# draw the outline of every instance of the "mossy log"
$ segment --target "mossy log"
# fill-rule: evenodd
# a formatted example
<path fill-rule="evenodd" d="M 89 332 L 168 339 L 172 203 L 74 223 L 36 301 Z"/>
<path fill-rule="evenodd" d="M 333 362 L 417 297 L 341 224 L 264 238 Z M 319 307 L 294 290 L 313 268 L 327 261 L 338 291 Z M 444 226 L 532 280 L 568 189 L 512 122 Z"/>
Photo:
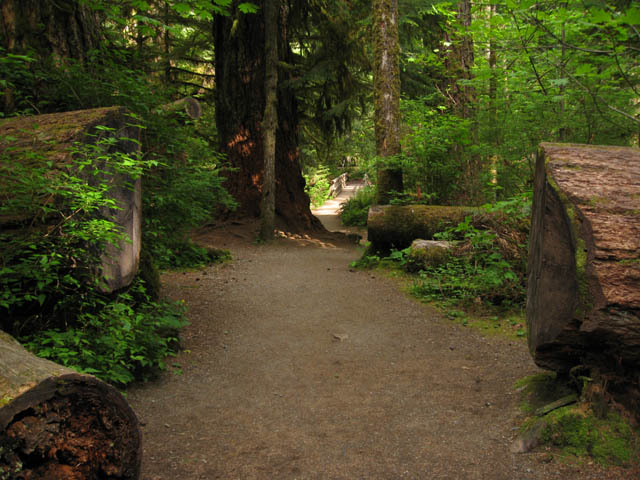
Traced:
<path fill-rule="evenodd" d="M 0 478 L 63 480 L 82 479 L 135 479 L 139 477 L 141 457 L 141 434 L 137 417 L 126 401 L 116 389 L 90 375 L 83 375 L 29 353 L 16 340 L 0 331 Z"/>
<path fill-rule="evenodd" d="M 415 239 L 433 240 L 433 235 L 459 223 L 464 220 L 466 216 L 480 214 L 483 210 L 475 207 L 457 206 L 435 206 L 419 205 L 397 206 L 383 206 L 378 205 L 370 207 L 368 215 L 368 239 L 371 243 L 372 248 L 376 251 L 388 251 L 393 248 L 402 249 L 409 247 Z"/>
<path fill-rule="evenodd" d="M 537 159 L 530 244 L 527 319 L 529 347 L 535 361 L 541 367 L 564 373 L 579 365 L 594 368 L 610 381 L 636 390 L 640 381 L 637 373 L 640 366 L 640 151 L 631 148 L 552 144 L 541 144 Z"/>
<path fill-rule="evenodd" d="M 21 162 L 26 165 L 48 165 L 53 176 L 56 172 L 67 168 L 72 163 L 74 143 L 93 143 L 107 136 L 114 136 L 118 139 L 110 149 L 123 153 L 132 153 L 139 150 L 139 144 L 133 140 L 139 138 L 140 130 L 123 106 L 102 108 L 25 117 L 17 117 L 0 120 L 0 149 L 2 153 L 1 161 Z M 100 212 L 105 218 L 109 218 L 128 236 L 116 245 L 108 244 L 102 257 L 103 290 L 108 293 L 124 288 L 131 283 L 138 269 L 141 243 L 141 222 L 142 208 L 140 179 L 133 181 L 129 176 L 119 173 L 109 173 L 109 165 L 104 165 L 99 167 L 110 186 L 108 196 L 116 202 L 118 208 L 103 208 Z M 0 216 L 0 228 L 17 230 L 30 227 L 30 218 Z M 10 196 L 13 187 L 0 179 L 0 196 Z M 105 126 L 112 130 L 97 131 L 97 126 Z M 43 203 L 52 201 L 48 194 L 42 198 Z M 96 180 L 85 175 L 88 183 Z M 84 174 L 77 172 L 79 177 Z"/>

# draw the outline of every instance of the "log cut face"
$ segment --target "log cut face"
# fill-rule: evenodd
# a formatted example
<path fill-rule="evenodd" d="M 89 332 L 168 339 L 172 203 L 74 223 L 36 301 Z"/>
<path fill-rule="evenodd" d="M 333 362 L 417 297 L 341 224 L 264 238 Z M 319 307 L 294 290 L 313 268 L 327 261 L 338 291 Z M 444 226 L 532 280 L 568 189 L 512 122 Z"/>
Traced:
<path fill-rule="evenodd" d="M 552 144 L 541 144 L 536 169 L 532 225 L 530 242 L 527 317 L 530 350 L 538 366 L 565 373 L 577 364 L 593 367 L 626 383 L 638 384 L 637 370 L 640 366 L 640 151 L 631 148 Z"/>
<path fill-rule="evenodd" d="M 71 370 L 31 354 L 7 334 L 0 332 L 0 478 L 21 478 L 55 480 L 84 479 L 135 479 L 139 477 L 141 457 L 141 434 L 137 417 L 126 401 L 116 389 L 91 376 L 77 374 Z"/>

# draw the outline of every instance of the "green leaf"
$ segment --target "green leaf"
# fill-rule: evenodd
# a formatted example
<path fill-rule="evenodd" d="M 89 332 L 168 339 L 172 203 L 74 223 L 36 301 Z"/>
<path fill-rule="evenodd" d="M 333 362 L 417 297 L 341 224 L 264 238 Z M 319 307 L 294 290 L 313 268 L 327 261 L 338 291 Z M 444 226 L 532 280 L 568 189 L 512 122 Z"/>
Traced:
<path fill-rule="evenodd" d="M 181 15 L 188 15 L 192 10 L 190 5 L 186 3 L 182 2 L 179 2 L 175 4 L 174 3 L 173 8 L 174 10 Z"/>
<path fill-rule="evenodd" d="M 640 25 L 640 8 L 634 7 L 625 12 L 619 19 L 620 22 L 625 23 L 631 25 Z"/>
<path fill-rule="evenodd" d="M 254 13 L 258 13 L 259 7 L 252 3 L 246 2 L 238 5 L 238 9 L 244 14 Z"/>

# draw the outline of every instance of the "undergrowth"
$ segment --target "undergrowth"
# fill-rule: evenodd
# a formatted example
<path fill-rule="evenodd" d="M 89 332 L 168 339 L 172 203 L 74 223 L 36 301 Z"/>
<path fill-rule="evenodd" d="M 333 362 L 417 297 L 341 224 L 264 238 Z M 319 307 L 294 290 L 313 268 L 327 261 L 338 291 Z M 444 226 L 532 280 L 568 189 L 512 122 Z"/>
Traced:
<path fill-rule="evenodd" d="M 112 213 L 119 209 L 110 193 L 117 174 L 136 179 L 156 164 L 135 153 L 114 152 L 112 147 L 118 142 L 134 140 L 117 138 L 113 130 L 100 127 L 94 144 L 75 144 L 71 152 L 72 163 L 54 166 L 50 160 L 34 152 L 12 149 L 13 139 L 5 137 L 0 163 L 3 182 L 0 186 L 0 215 L 4 227 L 0 235 L 0 327 L 21 340 L 35 354 L 118 385 L 123 386 L 137 379 L 146 379 L 165 368 L 165 357 L 178 349 L 178 331 L 185 324 L 182 305 L 151 299 L 144 282 L 139 279 L 124 291 L 107 294 L 102 273 L 103 253 L 108 244 L 116 245 L 128 239 L 112 219 Z"/>
<path fill-rule="evenodd" d="M 394 250 L 385 255 L 369 251 L 351 266 L 363 268 L 382 266 L 398 268 L 411 272 L 414 280 L 410 292 L 419 299 L 439 305 L 447 316 L 465 325 L 474 323 L 484 329 L 507 331 L 521 337 L 525 335 L 522 314 L 526 296 L 526 275 L 527 243 L 530 209 L 530 193 L 484 207 L 486 214 L 476 217 L 469 216 L 462 222 L 435 235 L 436 239 L 450 241 L 454 246 L 451 253 L 442 261 L 415 266 L 410 249 Z"/>
<path fill-rule="evenodd" d="M 341 205 L 340 214 L 342 224 L 346 226 L 366 226 L 369 208 L 375 201 L 375 187 L 365 187 L 358 190 L 353 197 L 349 198 L 346 202 Z"/>
<path fill-rule="evenodd" d="M 571 393 L 576 393 L 577 389 L 571 387 L 551 373 L 533 375 L 519 380 L 514 387 L 521 392 L 523 401 L 521 408 L 528 416 L 523 425 L 523 431 L 537 431 L 539 446 L 563 457 L 591 458 L 595 462 L 603 466 L 613 465 L 626 467 L 639 465 L 640 457 L 640 429 L 636 423 L 623 412 L 609 405 L 605 408 L 595 408 L 594 404 L 586 400 L 584 390 L 579 402 L 555 409 L 541 417 L 535 415 L 536 409 L 543 407 Z"/>

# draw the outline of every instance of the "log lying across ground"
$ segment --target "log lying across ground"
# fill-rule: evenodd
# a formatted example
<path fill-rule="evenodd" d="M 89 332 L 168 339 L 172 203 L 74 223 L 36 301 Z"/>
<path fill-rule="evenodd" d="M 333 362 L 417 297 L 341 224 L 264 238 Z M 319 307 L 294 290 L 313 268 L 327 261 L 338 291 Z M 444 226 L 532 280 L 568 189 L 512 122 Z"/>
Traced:
<path fill-rule="evenodd" d="M 0 478 L 41 479 L 52 480 L 135 479 L 139 478 L 141 455 L 141 435 L 136 415 L 122 396 L 116 389 L 89 375 L 81 375 L 47 360 L 36 357 L 27 352 L 16 340 L 0 331 Z"/>
<path fill-rule="evenodd" d="M 553 144 L 542 144 L 538 155 L 535 180 L 532 226 L 530 241 L 527 317 L 529 347 L 536 363 L 542 367 L 564 373 L 579 365 L 596 370 L 612 383 L 637 391 L 640 381 L 638 374 L 640 367 L 640 151 L 632 148 Z"/>
<path fill-rule="evenodd" d="M 109 149 L 113 151 L 130 154 L 139 150 L 139 143 L 129 140 L 140 138 L 140 129 L 124 107 L 109 107 L 95 109 L 22 117 L 9 118 L 0 120 L 0 149 L 2 153 L 1 161 L 20 162 L 26 165 L 48 165 L 53 176 L 57 170 L 66 169 L 72 162 L 74 145 L 93 143 L 106 137 L 113 137 L 117 139 Z M 129 286 L 138 270 L 141 242 L 141 223 L 142 207 L 140 178 L 132 182 L 131 178 L 121 173 L 109 173 L 109 165 L 100 166 L 104 178 L 111 185 L 108 195 L 117 203 L 118 209 L 103 208 L 100 213 L 114 222 L 128 238 L 122 240 L 117 246 L 108 244 L 102 257 L 102 271 L 105 294 Z M 0 229 L 25 229 L 25 219 L 0 216 Z M 12 185 L 2 185 L 4 179 L 0 178 L 0 192 L 11 196 Z M 107 127 L 111 130 L 95 130 L 99 126 Z M 43 203 L 51 201 L 47 194 L 43 199 Z M 89 183 L 96 180 L 89 177 L 85 179 Z"/>
<path fill-rule="evenodd" d="M 469 215 L 476 215 L 483 212 L 482 208 L 461 206 L 430 206 L 425 205 L 389 206 L 371 206 L 368 215 L 368 239 L 371 243 L 373 249 L 377 251 L 388 251 L 393 248 L 400 250 L 410 246 L 414 239 L 421 239 L 428 240 L 433 239 L 433 235 L 461 222 Z"/>

